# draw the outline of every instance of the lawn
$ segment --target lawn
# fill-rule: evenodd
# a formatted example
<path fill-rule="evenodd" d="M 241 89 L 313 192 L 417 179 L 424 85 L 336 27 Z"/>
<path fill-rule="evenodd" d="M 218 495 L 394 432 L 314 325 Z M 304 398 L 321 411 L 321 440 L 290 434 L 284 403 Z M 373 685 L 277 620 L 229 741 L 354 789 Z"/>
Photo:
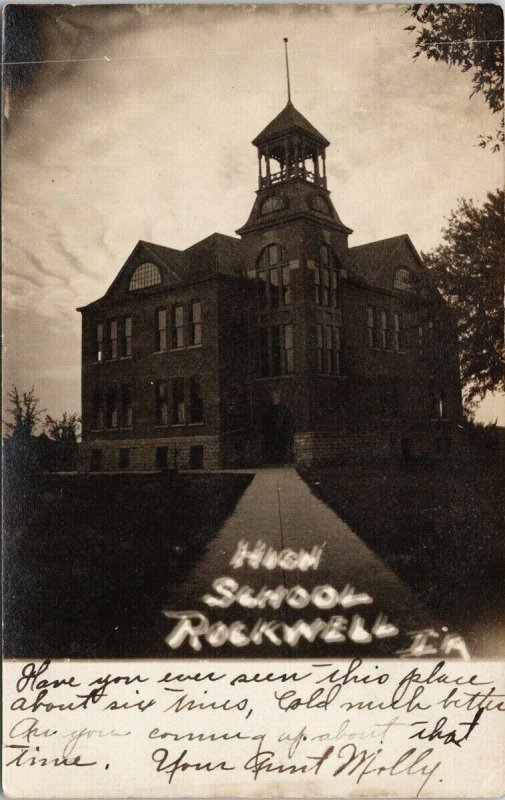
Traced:
<path fill-rule="evenodd" d="M 393 463 L 344 465 L 330 468 L 313 468 L 301 473 L 314 492 L 341 516 L 371 549 L 375 551 L 445 625 L 463 634 L 471 653 L 483 656 L 503 655 L 505 544 L 503 525 L 503 503 L 504 471 L 496 458 L 482 460 L 476 455 L 470 462 L 452 461 L 403 465 Z M 495 632 L 502 629 L 501 643 Z"/>
<path fill-rule="evenodd" d="M 7 657 L 63 657 L 84 658 L 157 656 L 158 639 L 161 654 L 163 643 L 157 632 L 160 604 L 173 583 L 182 581 L 234 507 L 251 479 L 251 475 L 228 474 L 174 475 L 142 475 L 36 476 L 22 486 L 4 486 L 4 652 Z"/>

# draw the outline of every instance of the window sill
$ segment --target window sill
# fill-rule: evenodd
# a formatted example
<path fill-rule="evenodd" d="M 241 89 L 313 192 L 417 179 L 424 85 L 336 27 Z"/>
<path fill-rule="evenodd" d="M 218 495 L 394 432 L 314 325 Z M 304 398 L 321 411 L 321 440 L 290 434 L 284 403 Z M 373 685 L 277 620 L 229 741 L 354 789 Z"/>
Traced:
<path fill-rule="evenodd" d="M 153 354 L 156 355 L 163 354 L 167 352 L 166 348 L 165 350 L 161 350 L 153 351 Z"/>
<path fill-rule="evenodd" d="M 170 348 L 168 352 L 179 352 L 184 350 L 187 349 L 184 345 L 180 347 L 178 347 Z"/>
<path fill-rule="evenodd" d="M 155 424 L 155 426 L 154 427 L 159 429 L 163 428 L 167 428 L 169 427 L 169 423 L 161 423 L 159 424 Z"/>
<path fill-rule="evenodd" d="M 188 427 L 202 427 L 204 424 L 203 420 L 198 422 L 192 422 L 188 423 Z"/>
<path fill-rule="evenodd" d="M 197 344 L 189 345 L 188 345 L 186 349 L 197 349 L 202 348 L 202 343 Z"/>
<path fill-rule="evenodd" d="M 170 427 L 173 428 L 182 428 L 186 427 L 186 423 L 172 423 Z"/>
<path fill-rule="evenodd" d="M 127 355 L 129 356 L 121 356 L 119 360 L 124 361 L 128 360 L 132 360 L 132 355 Z"/>
<path fill-rule="evenodd" d="M 328 378 L 335 378 L 339 379 L 341 378 L 345 378 L 348 376 L 335 373 L 317 373 L 318 378 L 319 377 Z"/>

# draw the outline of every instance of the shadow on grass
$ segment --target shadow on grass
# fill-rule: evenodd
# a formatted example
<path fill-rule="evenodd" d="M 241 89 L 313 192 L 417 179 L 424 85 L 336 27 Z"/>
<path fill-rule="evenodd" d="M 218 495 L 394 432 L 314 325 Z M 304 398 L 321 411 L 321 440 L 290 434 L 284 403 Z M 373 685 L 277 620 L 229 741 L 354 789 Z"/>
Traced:
<path fill-rule="evenodd" d="M 461 632 L 474 655 L 498 655 L 501 644 L 496 637 L 497 631 L 503 631 L 504 610 L 503 579 L 505 563 L 505 545 L 502 516 L 504 475 L 497 458 L 482 462 L 475 459 L 467 462 L 422 462 L 405 465 L 392 463 L 358 464 L 303 470 L 301 474 L 315 493 L 345 520 L 362 539 L 409 587 L 442 623 Z"/>
<path fill-rule="evenodd" d="M 166 651 L 159 628 L 159 607 L 170 593 L 170 589 L 180 584 L 234 508 L 253 476 L 248 474 L 126 475 L 34 476 L 19 485 L 12 474 L 4 484 L 4 653 L 6 657 L 29 658 L 109 658 L 161 657 Z"/>

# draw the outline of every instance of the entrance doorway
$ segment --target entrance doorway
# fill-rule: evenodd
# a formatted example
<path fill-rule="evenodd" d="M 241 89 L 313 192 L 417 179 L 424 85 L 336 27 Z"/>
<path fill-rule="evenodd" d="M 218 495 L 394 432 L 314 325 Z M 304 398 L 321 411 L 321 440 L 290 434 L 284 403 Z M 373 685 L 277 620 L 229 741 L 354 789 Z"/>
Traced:
<path fill-rule="evenodd" d="M 265 415 L 264 419 L 263 428 L 265 451 L 265 461 L 272 464 L 289 463 L 293 461 L 293 456 L 294 418 L 292 413 L 288 407 L 280 402 L 274 395 Z"/>

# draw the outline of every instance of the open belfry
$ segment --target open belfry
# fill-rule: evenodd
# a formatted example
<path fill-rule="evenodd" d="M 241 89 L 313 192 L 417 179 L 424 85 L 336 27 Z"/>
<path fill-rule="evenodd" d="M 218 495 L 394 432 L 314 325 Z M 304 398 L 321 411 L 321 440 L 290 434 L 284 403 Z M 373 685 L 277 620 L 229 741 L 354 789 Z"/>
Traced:
<path fill-rule="evenodd" d="M 463 447 L 458 428 L 462 414 L 457 335 L 452 315 L 407 234 L 349 248 L 350 229 L 339 217 L 327 185 L 326 150 L 331 143 L 291 103 L 288 69 L 288 104 L 253 140 L 258 159 L 258 187 L 250 215 L 235 237 L 214 233 L 182 251 L 140 240 L 103 296 L 82 308 L 82 440 L 79 469 L 86 471 L 226 468 L 290 462 L 305 464 L 369 458 L 443 456 Z"/>

